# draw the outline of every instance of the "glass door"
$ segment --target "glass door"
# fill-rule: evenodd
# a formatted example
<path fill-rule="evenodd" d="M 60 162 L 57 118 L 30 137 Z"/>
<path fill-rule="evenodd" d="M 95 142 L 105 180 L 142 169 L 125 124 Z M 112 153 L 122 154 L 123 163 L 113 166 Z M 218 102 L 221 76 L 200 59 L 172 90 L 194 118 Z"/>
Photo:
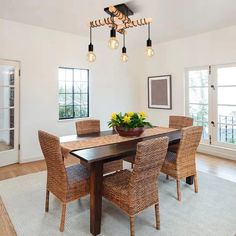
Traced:
<path fill-rule="evenodd" d="M 4 166 L 10 164 L 18 162 L 19 142 L 19 81 L 19 63 L 14 61 L 0 60 L 0 166 Z"/>
<path fill-rule="evenodd" d="M 194 119 L 194 125 L 196 125 L 203 126 L 202 143 L 209 143 L 210 132 L 209 127 L 209 92 L 208 94 L 209 88 L 209 68 L 207 67 L 200 67 L 196 68 L 191 68 L 186 70 L 186 84 L 185 82 L 186 88 L 185 100 L 186 102 L 186 114 Z"/>
<path fill-rule="evenodd" d="M 236 64 L 230 64 L 226 65 L 218 65 L 212 67 L 213 77 L 213 91 L 214 97 L 213 95 L 214 107 L 214 119 L 212 124 L 214 131 L 214 144 L 231 148 L 236 148 L 236 88 Z"/>

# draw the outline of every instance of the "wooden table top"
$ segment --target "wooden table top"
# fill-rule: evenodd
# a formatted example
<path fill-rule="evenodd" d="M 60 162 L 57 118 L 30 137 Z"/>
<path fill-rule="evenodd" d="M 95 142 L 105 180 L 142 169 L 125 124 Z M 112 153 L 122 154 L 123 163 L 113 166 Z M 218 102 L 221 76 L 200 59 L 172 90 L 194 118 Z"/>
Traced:
<path fill-rule="evenodd" d="M 126 156 L 133 155 L 135 154 L 136 150 L 137 143 L 146 140 L 153 138 L 163 137 L 164 136 L 168 136 L 170 142 L 177 141 L 179 141 L 181 133 L 180 130 L 173 130 L 172 128 L 172 130 L 154 135 L 146 137 L 141 137 L 131 140 L 126 141 L 119 143 L 110 144 L 97 147 L 92 147 L 80 150 L 72 150 L 70 153 L 74 156 L 89 163 L 99 162 L 102 161 L 104 162 L 122 158 Z M 102 132 L 91 134 L 93 135 L 83 135 L 76 138 L 76 140 L 87 139 L 87 138 L 98 137 L 112 134 L 116 133 L 113 131 L 100 131 Z M 65 142 L 65 138 L 61 138 L 61 143 L 64 139 Z M 69 140 L 69 137 L 66 139 Z"/>

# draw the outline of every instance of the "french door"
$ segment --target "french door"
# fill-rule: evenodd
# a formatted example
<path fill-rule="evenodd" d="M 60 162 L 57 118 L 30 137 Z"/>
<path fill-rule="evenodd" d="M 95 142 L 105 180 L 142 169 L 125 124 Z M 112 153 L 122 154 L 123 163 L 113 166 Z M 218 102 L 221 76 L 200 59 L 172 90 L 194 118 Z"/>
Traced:
<path fill-rule="evenodd" d="M 19 143 L 19 68 L 19 62 L 4 60 L 0 60 L 0 166 L 4 166 L 9 164 L 18 163 Z"/>
<path fill-rule="evenodd" d="M 194 68 L 190 68 L 186 70 L 186 114 L 193 117 L 195 125 L 202 125 L 203 127 L 202 143 L 208 143 L 216 146 L 220 146 L 236 149 L 236 64 L 228 64 L 226 65 L 218 65 Z"/>

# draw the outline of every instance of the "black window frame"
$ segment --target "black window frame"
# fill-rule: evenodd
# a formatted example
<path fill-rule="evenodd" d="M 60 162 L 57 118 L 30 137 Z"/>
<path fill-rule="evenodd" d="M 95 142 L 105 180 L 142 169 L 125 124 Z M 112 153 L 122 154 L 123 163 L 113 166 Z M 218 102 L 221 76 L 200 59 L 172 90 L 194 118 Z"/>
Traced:
<path fill-rule="evenodd" d="M 89 117 L 90 110 L 89 103 L 89 93 L 90 91 L 89 86 L 90 76 L 89 69 L 80 68 L 66 67 L 58 67 L 58 114 L 59 120 L 67 120 L 83 118 Z M 74 84 L 75 84 L 74 79 L 74 71 L 76 70 L 83 70 L 87 71 L 87 76 L 88 74 L 87 81 L 87 93 L 75 93 Z M 67 93 L 66 88 L 66 77 L 65 80 L 65 91 L 64 93 L 60 93 L 59 88 L 59 82 L 60 84 L 59 75 L 59 70 L 61 69 L 68 70 L 72 70 L 72 93 Z M 75 94 L 79 94 L 80 96 L 84 94 L 88 95 L 87 96 L 87 115 L 85 116 L 76 116 L 75 107 Z M 60 117 L 60 107 L 64 107 L 66 109 L 67 106 L 72 106 L 72 116 L 67 116 L 66 111 L 65 112 L 66 117 Z M 66 105 L 66 94 L 72 94 L 72 105 Z M 64 94 L 65 96 L 65 105 L 61 106 L 60 103 L 60 94 Z"/>

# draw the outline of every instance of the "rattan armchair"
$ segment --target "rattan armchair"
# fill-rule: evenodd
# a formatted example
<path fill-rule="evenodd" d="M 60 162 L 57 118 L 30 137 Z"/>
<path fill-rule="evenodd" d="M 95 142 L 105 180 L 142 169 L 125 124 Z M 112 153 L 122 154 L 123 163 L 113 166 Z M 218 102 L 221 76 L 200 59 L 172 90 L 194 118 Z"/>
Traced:
<path fill-rule="evenodd" d="M 75 123 L 76 127 L 77 135 L 82 135 L 94 133 L 100 132 L 100 120 L 94 119 L 85 119 L 87 120 L 82 120 L 78 121 Z M 118 160 L 107 163 L 105 163 L 103 169 L 104 174 L 105 174 L 123 169 L 123 161 L 121 160 Z M 86 162 L 82 161 L 80 161 L 82 165 L 87 166 L 85 167 L 89 168 L 88 164 Z"/>
<path fill-rule="evenodd" d="M 181 198 L 180 183 L 181 179 L 192 176 L 194 176 L 194 184 L 195 192 L 198 193 L 198 186 L 196 166 L 195 157 L 196 151 L 200 141 L 202 133 L 202 126 L 193 126 L 187 127 L 182 129 L 182 133 L 180 142 L 179 147 L 177 153 L 171 152 L 168 151 L 165 161 L 161 170 L 164 173 L 168 176 L 170 176 L 176 179 L 177 187 L 177 199 L 181 202 Z"/>
<path fill-rule="evenodd" d="M 158 192 L 158 184 L 157 180 L 167 152 L 168 142 L 168 137 L 162 138 L 149 140 L 138 143 L 134 167 L 132 171 L 126 170 L 121 171 L 104 177 L 103 184 L 103 196 L 110 201 L 123 210 L 130 218 L 130 230 L 131 236 L 134 236 L 135 232 L 134 228 L 135 222 L 135 215 L 147 208 L 155 204 L 156 222 L 156 228 L 160 229 L 159 195 Z"/>
<path fill-rule="evenodd" d="M 169 128 L 180 129 L 191 126 L 193 126 L 193 118 L 189 117 L 181 116 L 169 116 Z M 171 143 L 173 144 L 169 144 L 168 152 L 169 151 L 177 153 L 177 151 L 179 147 L 179 143 Z"/>
<path fill-rule="evenodd" d="M 65 167 L 61 151 L 60 143 L 59 138 L 47 133 L 43 131 L 38 131 L 38 135 L 40 144 L 44 157 L 46 161 L 47 169 L 47 177 L 46 194 L 45 211 L 48 212 L 49 210 L 49 195 L 51 191 L 54 195 L 58 198 L 62 204 L 62 211 L 61 216 L 60 231 L 63 232 L 64 228 L 66 209 L 66 205 L 67 203 L 80 198 L 88 194 L 89 194 L 89 174 L 86 168 L 79 164 L 67 167 Z"/>

